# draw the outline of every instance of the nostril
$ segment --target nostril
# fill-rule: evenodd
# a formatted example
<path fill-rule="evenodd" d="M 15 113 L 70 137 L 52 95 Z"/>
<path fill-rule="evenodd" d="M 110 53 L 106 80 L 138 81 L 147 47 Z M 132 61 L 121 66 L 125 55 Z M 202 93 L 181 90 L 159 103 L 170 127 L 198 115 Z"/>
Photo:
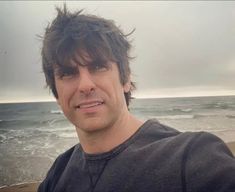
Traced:
<path fill-rule="evenodd" d="M 88 95 L 90 95 L 94 93 L 95 92 L 95 88 L 89 88 L 91 89 L 87 88 L 89 89 L 81 89 L 80 92 L 87 96 Z"/>

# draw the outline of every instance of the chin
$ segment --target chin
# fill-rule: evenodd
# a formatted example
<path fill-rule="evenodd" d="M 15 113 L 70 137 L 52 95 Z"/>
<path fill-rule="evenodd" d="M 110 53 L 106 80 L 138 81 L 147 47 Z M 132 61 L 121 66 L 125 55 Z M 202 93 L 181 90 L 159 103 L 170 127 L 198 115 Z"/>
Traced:
<path fill-rule="evenodd" d="M 98 119 L 94 118 L 95 119 L 91 119 L 85 120 L 79 123 L 76 127 L 81 130 L 88 133 L 97 132 L 102 131 L 100 130 L 105 130 L 107 126 L 107 125 L 102 119 Z"/>

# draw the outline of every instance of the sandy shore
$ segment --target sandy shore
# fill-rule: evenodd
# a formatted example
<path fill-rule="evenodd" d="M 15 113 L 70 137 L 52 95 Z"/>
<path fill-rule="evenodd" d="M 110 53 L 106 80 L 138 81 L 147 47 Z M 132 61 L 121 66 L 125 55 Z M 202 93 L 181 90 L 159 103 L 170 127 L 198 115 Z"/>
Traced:
<path fill-rule="evenodd" d="M 36 192 L 39 184 L 38 182 L 34 182 L 36 183 L 31 183 L 17 184 L 12 186 L 8 186 L 6 187 L 0 188 L 0 192 Z"/>
<path fill-rule="evenodd" d="M 0 188 L 0 192 L 36 192 L 39 184 L 40 183 L 37 182 L 33 183 L 27 183 L 14 185 L 12 186 L 8 186 Z M 228 142 L 227 144 L 230 149 L 235 156 L 235 141 L 233 142 Z"/>
<path fill-rule="evenodd" d="M 235 157 L 235 141 L 233 142 L 231 142 L 227 143 L 228 146 L 234 155 Z"/>

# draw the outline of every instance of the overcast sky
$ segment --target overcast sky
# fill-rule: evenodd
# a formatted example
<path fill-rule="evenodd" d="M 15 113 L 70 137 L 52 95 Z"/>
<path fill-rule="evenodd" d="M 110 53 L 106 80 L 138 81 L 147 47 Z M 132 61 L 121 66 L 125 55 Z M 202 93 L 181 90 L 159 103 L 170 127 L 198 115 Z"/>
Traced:
<path fill-rule="evenodd" d="M 67 1 L 67 5 L 70 10 L 85 9 L 85 13 L 98 15 L 106 18 L 115 20 L 118 26 L 119 24 L 125 33 L 129 33 L 134 27 L 137 31 L 132 35 L 133 45 L 132 55 L 136 57 L 131 63 L 131 67 L 133 72 L 133 78 L 137 83 L 138 90 L 133 93 L 137 97 L 162 97 L 210 95 L 235 95 L 235 1 L 175 1 L 171 2 L 151 1 L 144 2 L 124 1 L 97 1 L 71 2 Z M 18 101 L 47 100 L 54 99 L 49 90 L 44 88 L 45 84 L 45 80 L 41 68 L 41 60 L 40 56 L 41 42 L 36 35 L 43 35 L 45 27 L 56 16 L 55 5 L 62 5 L 63 1 L 57 2 L 28 2 L 0 1 L 0 102 Z"/>

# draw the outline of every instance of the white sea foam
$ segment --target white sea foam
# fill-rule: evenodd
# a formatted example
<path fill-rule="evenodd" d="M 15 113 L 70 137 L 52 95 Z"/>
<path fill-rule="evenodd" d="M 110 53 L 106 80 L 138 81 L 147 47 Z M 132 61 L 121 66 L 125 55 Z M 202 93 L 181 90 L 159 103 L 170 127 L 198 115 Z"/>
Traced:
<path fill-rule="evenodd" d="M 76 138 L 77 136 L 75 132 L 62 132 L 64 133 L 60 133 L 59 136 L 59 137 L 66 138 Z"/>
<path fill-rule="evenodd" d="M 4 142 L 7 138 L 4 134 L 0 134 L 0 142 Z"/>
<path fill-rule="evenodd" d="M 62 110 L 51 110 L 50 113 L 55 114 L 63 114 Z"/>
<path fill-rule="evenodd" d="M 52 120 L 48 122 L 48 123 L 51 128 L 57 120 L 55 119 Z"/>
<path fill-rule="evenodd" d="M 42 132 L 49 132 L 53 133 L 58 132 L 70 131 L 74 131 L 76 129 L 72 126 L 68 126 L 66 127 L 52 127 L 38 128 L 37 130 L 41 131 Z"/>
<path fill-rule="evenodd" d="M 151 118 L 162 119 L 169 119 L 173 120 L 178 119 L 192 119 L 196 116 L 192 115 L 168 115 L 164 116 L 155 116 Z"/>
<path fill-rule="evenodd" d="M 186 108 L 188 109 L 181 109 L 182 112 L 191 112 L 193 110 L 190 108 Z"/>
<path fill-rule="evenodd" d="M 176 111 L 187 112 L 191 112 L 194 110 L 192 108 L 188 108 L 182 109 L 183 108 L 178 108 L 172 107 L 174 108 L 170 108 L 169 111 Z"/>

